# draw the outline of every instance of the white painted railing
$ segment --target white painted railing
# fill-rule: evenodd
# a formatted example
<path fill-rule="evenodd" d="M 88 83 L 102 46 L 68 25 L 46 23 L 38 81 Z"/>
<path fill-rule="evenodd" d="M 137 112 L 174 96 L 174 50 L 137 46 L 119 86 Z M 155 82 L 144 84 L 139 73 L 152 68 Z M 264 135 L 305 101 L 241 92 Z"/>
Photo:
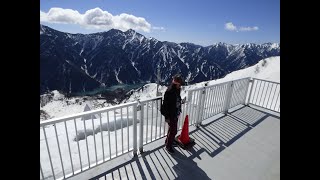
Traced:
<path fill-rule="evenodd" d="M 139 129 L 139 134 L 138 138 L 139 142 L 139 151 L 143 153 L 143 145 L 144 145 L 162 137 L 166 135 L 165 131 L 166 127 L 166 124 L 163 117 L 160 112 L 160 108 L 162 101 L 162 97 L 160 96 L 158 97 L 139 102 L 137 110 L 138 110 L 138 119 L 140 120 Z"/>
<path fill-rule="evenodd" d="M 58 179 L 69 177 L 86 170 L 122 154 L 131 151 L 136 154 L 137 150 L 137 122 L 139 121 L 137 118 L 137 110 L 136 110 L 138 103 L 136 102 L 85 112 L 70 116 L 40 122 L 40 162 L 41 178 Z"/>
<path fill-rule="evenodd" d="M 201 124 L 201 121 L 208 118 L 220 113 L 226 113 L 229 109 L 241 104 L 245 104 L 246 97 L 249 85 L 250 78 L 245 78 L 237 80 L 222 83 L 209 86 L 206 86 L 188 91 L 188 99 L 189 105 L 188 110 L 191 121 L 191 124 L 197 124 L 195 125 Z"/>
<path fill-rule="evenodd" d="M 251 85 L 250 83 L 250 90 L 248 102 L 247 104 L 251 104 L 264 108 L 280 113 L 280 83 L 259 79 L 253 78 L 253 81 Z"/>
<path fill-rule="evenodd" d="M 78 174 L 116 157 L 125 153 L 130 152 L 135 156 L 138 150 L 142 154 L 144 145 L 151 142 L 166 136 L 166 130 L 168 126 L 160 112 L 160 106 L 163 98 L 160 96 L 148 100 L 135 102 L 94 110 L 73 115 L 40 122 L 40 179 L 64 179 Z M 188 90 L 187 100 L 182 105 L 182 113 L 178 121 L 178 130 L 182 128 L 185 116 L 189 114 L 189 125 L 199 125 L 204 120 L 220 113 L 227 113 L 229 109 L 241 104 L 252 104 L 275 111 L 280 112 L 280 83 L 273 82 L 257 79 L 245 78 L 241 79 L 195 89 Z"/>

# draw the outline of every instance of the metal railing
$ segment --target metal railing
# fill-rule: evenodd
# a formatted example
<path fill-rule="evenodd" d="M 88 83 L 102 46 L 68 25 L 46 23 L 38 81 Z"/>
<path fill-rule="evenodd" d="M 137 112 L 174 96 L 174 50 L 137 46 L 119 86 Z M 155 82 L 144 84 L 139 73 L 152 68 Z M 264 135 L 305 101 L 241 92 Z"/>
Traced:
<path fill-rule="evenodd" d="M 137 118 L 137 110 L 136 110 L 138 103 L 136 102 L 85 112 L 70 116 L 40 122 L 40 162 L 41 178 L 43 179 L 47 178 L 54 179 L 70 177 L 120 155 L 130 151 L 137 152 L 137 124 L 139 120 Z"/>
<path fill-rule="evenodd" d="M 230 98 L 230 103 L 228 107 L 225 110 L 230 109 L 236 106 L 241 104 L 245 104 L 245 103 L 247 92 L 249 88 L 250 78 L 244 78 L 246 79 L 242 79 L 236 80 L 231 82 L 232 88 Z"/>
<path fill-rule="evenodd" d="M 188 91 L 188 100 L 190 105 L 188 110 L 191 121 L 191 124 L 201 124 L 201 121 L 208 118 L 220 113 L 226 113 L 229 109 L 241 104 L 245 104 L 246 97 L 249 85 L 250 78 L 244 78 L 242 79 L 236 80 L 204 87 L 194 89 Z"/>
<path fill-rule="evenodd" d="M 158 97 L 139 102 L 138 108 L 137 110 L 141 112 L 137 114 L 139 119 L 140 119 L 139 132 L 138 141 L 139 139 L 139 151 L 143 153 L 143 145 L 160 138 L 164 136 L 165 136 L 165 132 L 166 124 L 160 112 L 160 108 L 162 101 L 162 96 Z"/>
<path fill-rule="evenodd" d="M 253 78 L 253 81 L 251 85 L 250 83 L 250 92 L 248 97 L 249 97 L 247 104 L 251 104 L 280 113 L 280 83 L 259 79 Z"/>
<path fill-rule="evenodd" d="M 142 154 L 144 145 L 166 136 L 166 130 L 168 126 L 160 112 L 160 106 L 162 102 L 162 96 L 151 99 L 129 103 L 119 105 L 85 112 L 73 115 L 40 122 L 40 175 L 41 179 L 64 179 L 78 174 L 116 157 L 125 153 L 132 152 L 136 156 L 138 149 Z M 186 102 L 182 104 L 182 113 L 178 120 L 178 131 L 182 128 L 185 116 L 189 114 L 189 125 L 199 125 L 204 120 L 214 116 L 220 113 L 227 113 L 229 109 L 241 104 L 252 104 L 275 111 L 280 112 L 280 83 L 257 79 L 245 78 L 241 79 L 199 88 L 188 90 Z"/>
<path fill-rule="evenodd" d="M 138 130 L 139 134 L 137 138 L 138 139 L 139 147 L 139 152 L 143 152 L 143 146 L 147 144 L 163 137 L 166 136 L 168 126 L 160 112 L 160 107 L 162 103 L 162 96 L 158 96 L 160 97 L 153 98 L 146 100 L 142 101 L 138 101 L 137 110 L 137 118 L 139 121 Z M 186 103 L 185 103 L 183 104 L 182 105 L 182 114 L 178 120 L 178 130 L 181 129 L 184 121 L 183 117 L 185 117 L 186 113 Z"/>

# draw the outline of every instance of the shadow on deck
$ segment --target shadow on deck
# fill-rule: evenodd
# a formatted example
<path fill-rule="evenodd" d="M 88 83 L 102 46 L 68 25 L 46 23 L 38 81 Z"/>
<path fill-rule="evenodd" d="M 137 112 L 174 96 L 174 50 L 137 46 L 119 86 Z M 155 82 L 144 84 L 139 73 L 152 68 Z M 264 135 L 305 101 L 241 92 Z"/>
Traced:
<path fill-rule="evenodd" d="M 164 139 L 158 140 L 144 147 L 146 149 L 151 149 L 146 151 L 138 156 L 133 158 L 127 155 L 117 158 L 108 166 L 102 168 L 108 170 L 90 179 L 215 179 L 215 177 L 209 176 L 207 175 L 212 167 L 210 162 L 214 161 L 214 157 L 216 156 L 230 146 L 245 134 L 254 128 L 269 117 L 281 120 L 280 117 L 258 108 L 246 106 L 243 106 L 230 112 L 226 115 L 213 119 L 215 117 L 205 120 L 199 128 L 193 130 L 189 132 L 191 138 L 195 139 L 196 144 L 189 150 L 184 150 L 179 147 L 175 147 L 176 151 L 174 155 L 171 155 L 166 152 L 164 148 Z M 198 167 L 200 163 L 202 167 Z"/>

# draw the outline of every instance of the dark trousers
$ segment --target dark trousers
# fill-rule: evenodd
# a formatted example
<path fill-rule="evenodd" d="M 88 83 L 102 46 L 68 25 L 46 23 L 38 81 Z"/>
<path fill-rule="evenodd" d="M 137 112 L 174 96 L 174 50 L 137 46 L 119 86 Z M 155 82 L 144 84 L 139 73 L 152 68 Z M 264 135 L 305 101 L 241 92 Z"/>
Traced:
<path fill-rule="evenodd" d="M 165 141 L 166 148 L 170 149 L 171 147 L 172 149 L 172 144 L 177 133 L 177 125 L 178 119 L 176 118 L 172 118 L 174 119 L 170 119 L 170 122 L 168 124 L 169 127 L 166 140 Z"/>

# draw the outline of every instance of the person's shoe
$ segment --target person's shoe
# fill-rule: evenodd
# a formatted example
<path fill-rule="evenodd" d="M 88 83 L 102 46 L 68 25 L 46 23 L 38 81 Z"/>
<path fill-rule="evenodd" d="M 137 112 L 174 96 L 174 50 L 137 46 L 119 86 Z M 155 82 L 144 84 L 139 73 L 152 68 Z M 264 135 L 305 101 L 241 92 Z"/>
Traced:
<path fill-rule="evenodd" d="M 165 148 L 168 153 L 170 154 L 174 154 L 175 150 L 174 152 L 173 148 L 169 148 L 169 150 L 167 147 Z"/>

